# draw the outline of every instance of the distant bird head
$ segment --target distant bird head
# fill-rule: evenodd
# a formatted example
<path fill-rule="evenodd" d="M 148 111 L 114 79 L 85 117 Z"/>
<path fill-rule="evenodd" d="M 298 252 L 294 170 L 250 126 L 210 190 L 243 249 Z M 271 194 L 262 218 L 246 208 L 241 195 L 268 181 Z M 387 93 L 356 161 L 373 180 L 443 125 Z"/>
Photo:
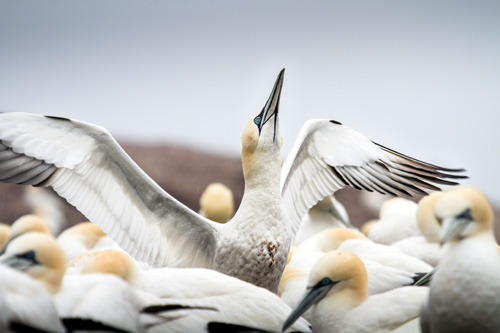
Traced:
<path fill-rule="evenodd" d="M 0 258 L 0 263 L 10 266 L 15 269 L 22 271 L 41 283 L 49 292 L 55 293 L 60 289 L 66 266 L 66 259 L 63 251 L 52 236 L 38 232 L 30 232 L 20 235 L 9 242 L 4 254 Z"/>
<path fill-rule="evenodd" d="M 39 232 L 47 234 L 51 234 L 50 230 L 48 226 L 42 218 L 36 215 L 32 214 L 27 214 L 22 216 L 12 223 L 10 230 L 9 237 L 11 239 L 20 235 L 24 233 L 31 232 Z"/>
<path fill-rule="evenodd" d="M 213 221 L 221 223 L 224 223 L 230 220 L 234 214 L 234 198 L 233 193 L 230 188 L 221 183 L 210 183 L 207 187 L 200 198 L 199 202 L 200 206 L 200 214 Z"/>
<path fill-rule="evenodd" d="M 441 231 L 441 225 L 437 219 L 434 213 L 434 207 L 437 200 L 444 192 L 435 192 L 423 197 L 419 200 L 416 214 L 418 228 L 427 241 L 433 243 L 439 243 L 439 235 Z"/>
<path fill-rule="evenodd" d="M 279 74 L 269 97 L 261 112 L 250 119 L 245 128 L 242 135 L 242 157 L 245 169 L 245 164 L 250 165 L 255 165 L 259 161 L 266 163 L 262 156 L 269 155 L 278 155 L 282 144 L 281 136 L 279 131 L 278 120 L 278 114 L 280 98 L 283 82 L 285 68 Z M 261 167 L 257 165 L 257 168 Z"/>
<path fill-rule="evenodd" d="M 442 230 L 440 236 L 440 240 L 441 244 L 452 241 L 459 241 L 464 238 L 471 237 L 481 234 L 488 233 L 493 234 L 493 210 L 487 198 L 479 190 L 469 187 L 460 187 L 443 193 L 438 199 L 435 204 L 434 210 L 436 217 L 442 224 Z"/>

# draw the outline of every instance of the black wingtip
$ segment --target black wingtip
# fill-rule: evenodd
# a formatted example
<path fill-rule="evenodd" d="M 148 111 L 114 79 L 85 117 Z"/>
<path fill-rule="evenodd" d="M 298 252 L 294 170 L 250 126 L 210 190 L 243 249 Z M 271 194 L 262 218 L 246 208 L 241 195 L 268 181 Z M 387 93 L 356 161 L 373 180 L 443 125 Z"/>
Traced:
<path fill-rule="evenodd" d="M 331 123 L 339 125 L 342 125 L 342 123 L 335 120 L 330 120 L 330 124 Z"/>
<path fill-rule="evenodd" d="M 54 116 L 50 116 L 44 115 L 44 117 L 51 119 L 59 120 L 64 121 L 71 121 L 71 119 L 62 117 Z"/>
<path fill-rule="evenodd" d="M 61 320 L 64 326 L 68 332 L 85 331 L 107 332 L 126 333 L 131 332 L 115 327 L 99 322 L 95 321 L 91 319 L 83 318 L 62 318 Z"/>
<path fill-rule="evenodd" d="M 181 310 L 202 310 L 219 311 L 215 308 L 211 307 L 188 306 L 187 306 L 176 304 L 171 304 L 163 305 L 159 304 L 161 305 L 154 305 L 146 307 L 141 310 L 141 313 L 150 314 L 155 314 L 163 312 Z"/>
<path fill-rule="evenodd" d="M 221 333 L 269 333 L 269 331 L 262 330 L 250 327 L 240 325 L 224 323 L 216 322 L 211 322 L 207 324 L 207 329 L 209 333 L 216 333 L 214 332 Z"/>

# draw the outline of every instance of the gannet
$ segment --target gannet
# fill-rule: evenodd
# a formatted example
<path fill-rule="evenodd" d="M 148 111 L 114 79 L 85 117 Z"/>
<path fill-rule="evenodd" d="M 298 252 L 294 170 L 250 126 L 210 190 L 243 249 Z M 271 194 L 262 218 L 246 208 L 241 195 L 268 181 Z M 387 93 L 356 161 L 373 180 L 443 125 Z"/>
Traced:
<path fill-rule="evenodd" d="M 179 331 L 183 326 L 185 331 L 202 331 L 209 323 L 214 322 L 246 326 L 265 331 L 279 331 L 291 308 L 287 305 L 276 295 L 267 290 L 210 269 L 194 268 L 157 268 L 142 270 L 136 262 L 126 253 L 114 250 L 105 250 L 86 254 L 74 264 L 79 265 L 79 273 L 84 274 L 103 273 L 115 275 L 128 283 L 134 288 L 148 294 L 143 300 L 148 306 L 181 305 L 203 309 L 197 310 L 189 310 L 182 313 L 183 319 L 155 326 L 157 330 L 170 332 Z M 310 332 L 309 324 L 304 320 L 299 320 L 291 331 Z M 176 316 L 180 314 L 170 313 L 169 316 Z M 207 308 L 216 310 L 206 312 Z"/>
<path fill-rule="evenodd" d="M 245 189 L 241 204 L 234 217 L 223 225 L 211 221 L 192 211 L 163 190 L 138 167 L 104 128 L 76 120 L 22 113 L 0 113 L 0 175 L 0 181 L 39 186 L 52 186 L 56 192 L 82 212 L 89 220 L 98 225 L 124 249 L 137 259 L 153 266 L 202 267 L 211 268 L 276 292 L 286 260 L 290 244 L 300 224 L 302 216 L 320 199 L 348 185 L 361 189 L 403 196 L 425 195 L 427 189 L 438 190 L 432 183 L 454 185 L 446 178 L 464 178 L 456 174 L 464 169 L 447 169 L 420 161 L 394 151 L 370 140 L 336 121 L 321 119 L 307 121 L 302 128 L 289 154 L 281 167 L 280 149 L 282 144 L 278 121 L 278 109 L 284 75 L 282 70 L 263 109 L 247 123 L 242 135 L 242 163 L 245 182 Z"/>
<path fill-rule="evenodd" d="M 399 287 L 412 285 L 426 274 L 423 273 L 430 271 L 431 267 L 426 265 L 427 270 L 422 272 L 402 269 L 390 264 L 384 264 L 385 261 L 380 262 L 377 257 L 371 258 L 368 256 L 364 257 L 362 254 L 358 255 L 364 264 L 368 274 L 368 294 L 372 295 L 388 291 Z M 308 250 L 303 250 L 299 248 L 291 248 L 294 250 L 289 257 L 289 262 L 285 268 L 285 273 L 287 269 L 299 269 L 309 273 L 319 259 L 324 256 L 325 252 L 321 252 Z M 294 278 L 297 284 L 304 283 L 306 282 L 299 282 L 300 279 L 306 279 L 308 278 L 294 273 Z M 297 296 L 296 293 L 289 293 L 287 304 L 291 305 L 292 301 L 291 295 Z M 283 277 L 279 287 L 285 287 L 283 284 Z M 293 288 L 293 285 L 287 285 L 288 288 Z M 292 300 L 298 302 L 298 297 Z"/>
<path fill-rule="evenodd" d="M 500 259 L 498 255 L 497 243 L 493 231 L 493 210 L 486 197 L 476 189 L 467 187 L 450 190 L 442 194 L 436 201 L 434 211 L 436 217 L 443 227 L 440 236 L 441 243 L 446 243 L 444 255 L 431 281 L 429 298 L 422 310 L 421 321 L 421 328 L 424 333 L 435 332 L 483 332 L 498 332 L 500 327 Z"/>
<path fill-rule="evenodd" d="M 48 226 L 42 218 L 34 214 L 27 214 L 20 217 L 13 222 L 10 228 L 9 239 L 15 238 L 22 234 L 30 232 L 38 232 L 47 234 L 52 235 Z"/>
<path fill-rule="evenodd" d="M 367 272 L 362 262 L 355 254 L 344 251 L 332 251 L 323 256 L 315 265 L 310 273 L 306 291 L 301 301 L 295 308 L 283 325 L 283 329 L 288 328 L 298 317 L 312 306 L 311 324 L 314 332 L 388 332 L 397 328 L 418 317 L 420 308 L 428 294 L 427 287 L 403 287 L 380 294 L 369 296 L 367 290 Z"/>
<path fill-rule="evenodd" d="M 367 236 L 370 239 L 378 243 L 389 245 L 402 239 L 420 235 L 416 219 L 417 204 L 413 201 L 403 198 L 392 198 L 385 201 L 380 208 L 379 219 L 369 229 Z"/>
<path fill-rule="evenodd" d="M 233 193 L 230 188 L 221 183 L 216 182 L 208 185 L 199 200 L 200 209 L 199 213 L 203 216 L 215 222 L 224 223 L 230 220 L 234 214 L 234 198 Z"/>
<path fill-rule="evenodd" d="M 29 232 L 13 239 L 8 245 L 4 253 L 0 258 L 0 263 L 4 264 L 23 272 L 40 284 L 46 291 L 50 293 L 59 317 L 64 321 L 79 319 L 91 320 L 95 323 L 127 331 L 140 331 L 141 327 L 140 316 L 141 303 L 134 292 L 127 284 L 116 277 L 108 274 L 66 275 L 66 260 L 63 251 L 52 236 L 38 232 Z"/>
<path fill-rule="evenodd" d="M 84 253 L 91 251 L 97 251 L 107 249 L 120 249 L 120 247 L 96 225 L 87 221 L 86 222 L 82 222 L 64 230 L 57 238 L 57 242 L 64 252 L 68 262 L 74 258 Z"/>
<path fill-rule="evenodd" d="M 293 243 L 293 245 L 298 245 L 308 238 L 323 230 L 330 228 L 339 228 L 352 227 L 349 221 L 349 218 L 344 206 L 331 195 L 327 195 L 312 207 L 309 210 L 303 217 Z"/>
<path fill-rule="evenodd" d="M 37 328 L 39 332 L 65 332 L 50 294 L 43 286 L 29 276 L 14 269 L 0 262 L 0 324 L 4 316 L 4 326 L 9 326 L 9 330 L 0 325 L 1 332 L 23 331 L 22 329 L 16 330 L 16 326 L 22 328 L 26 331 L 30 327 L 34 333 Z"/>
<path fill-rule="evenodd" d="M 441 226 L 434 216 L 434 204 L 437 199 L 443 192 L 434 192 L 428 196 L 424 197 L 419 201 L 416 215 L 418 227 L 422 235 L 405 238 L 390 245 L 399 249 L 405 253 L 426 262 L 434 267 L 438 264 L 442 256 L 442 249 L 439 244 L 439 235 L 441 230 Z"/>
<path fill-rule="evenodd" d="M 18 237 L 23 234 L 31 232 L 38 232 L 50 235 L 52 235 L 50 230 L 48 226 L 42 218 L 36 215 L 32 214 L 27 214 L 20 217 L 13 222 L 9 229 L 9 232 L 7 240 L 1 248 L 0 246 L 0 256 L 5 250 L 5 249 L 12 240 Z"/>

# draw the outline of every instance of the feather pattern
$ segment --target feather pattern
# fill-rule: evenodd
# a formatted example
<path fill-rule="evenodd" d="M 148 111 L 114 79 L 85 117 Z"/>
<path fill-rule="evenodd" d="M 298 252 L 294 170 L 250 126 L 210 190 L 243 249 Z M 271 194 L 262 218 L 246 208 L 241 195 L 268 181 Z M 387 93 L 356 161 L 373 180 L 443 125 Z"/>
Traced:
<path fill-rule="evenodd" d="M 337 122 L 323 119 L 316 119 L 305 122 L 289 154 L 283 164 L 281 182 L 281 190 L 284 206 L 295 232 L 298 229 L 302 216 L 307 213 L 308 209 L 325 196 L 330 195 L 342 188 L 349 185 L 359 190 L 375 191 L 380 193 L 409 198 L 428 194 L 428 191 L 441 190 L 434 184 L 445 185 L 455 185 L 459 183 L 447 179 L 458 179 L 468 177 L 456 174 L 465 170 L 445 168 L 421 161 L 397 152 L 370 140 L 361 134 Z"/>
<path fill-rule="evenodd" d="M 2 182 L 10 182 L 40 186 L 52 185 L 56 192 L 77 208 L 92 221 L 98 225 L 126 250 L 140 260 L 159 267 L 168 265 L 208 267 L 213 262 L 213 255 L 217 240 L 215 229 L 217 225 L 195 213 L 165 192 L 136 165 L 106 130 L 100 127 L 78 121 L 60 118 L 18 113 L 2 114 L 0 121 L 0 177 Z"/>

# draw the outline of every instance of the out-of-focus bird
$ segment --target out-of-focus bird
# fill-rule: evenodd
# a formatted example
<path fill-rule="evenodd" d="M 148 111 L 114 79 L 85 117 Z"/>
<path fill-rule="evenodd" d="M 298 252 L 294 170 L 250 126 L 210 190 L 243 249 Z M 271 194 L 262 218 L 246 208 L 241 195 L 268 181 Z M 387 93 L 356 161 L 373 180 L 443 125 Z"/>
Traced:
<path fill-rule="evenodd" d="M 65 230 L 56 238 L 59 245 L 64 250 L 66 258 L 68 262 L 79 255 L 91 251 L 98 251 L 106 249 L 120 249 L 118 245 L 105 233 L 102 230 L 99 226 L 87 221 L 79 223 Z"/>
<path fill-rule="evenodd" d="M 9 243 L 0 259 L 0 263 L 7 265 L 26 274 L 37 282 L 52 295 L 53 302 L 62 321 L 77 320 L 91 321 L 107 329 L 119 329 L 123 331 L 141 331 L 140 312 L 141 304 L 132 289 L 124 282 L 114 276 L 102 274 L 82 275 L 65 275 L 66 269 L 66 260 L 63 251 L 52 236 L 37 232 L 29 232 L 15 238 Z"/>
<path fill-rule="evenodd" d="M 135 164 L 105 129 L 80 121 L 20 113 L 0 113 L 0 171 L 0 181 L 41 186 L 52 186 L 56 192 L 84 213 L 87 218 L 98 225 L 124 249 L 137 259 L 154 266 L 201 267 L 211 268 L 276 292 L 291 243 L 305 213 L 322 198 L 346 186 L 408 197 L 427 194 L 427 190 L 438 190 L 437 184 L 453 185 L 457 183 L 446 179 L 464 178 L 456 173 L 463 169 L 447 169 L 411 158 L 374 142 L 338 122 L 324 119 L 309 120 L 304 125 L 282 166 L 280 152 L 282 144 L 278 121 L 278 110 L 284 75 L 282 70 L 262 111 L 250 119 L 242 134 L 242 163 L 245 182 L 245 190 L 241 204 L 233 219 L 224 224 L 215 223 L 195 213 L 163 190 Z"/>
<path fill-rule="evenodd" d="M 204 331 L 212 323 L 221 323 L 244 326 L 266 331 L 279 331 L 282 323 L 291 309 L 279 297 L 265 289 L 215 271 L 207 269 L 185 268 L 158 268 L 142 270 L 132 257 L 123 252 L 112 250 L 87 253 L 73 263 L 79 266 L 78 271 L 83 274 L 96 273 L 114 274 L 127 282 L 133 287 L 143 292 L 139 295 L 144 297 L 142 301 L 150 308 L 155 306 L 157 315 L 171 317 L 183 317 L 154 326 L 156 331 Z M 292 327 L 292 331 L 310 332 L 307 321 L 302 320 Z M 170 310 L 173 305 L 188 307 L 192 309 L 181 308 L 177 311 Z"/>
<path fill-rule="evenodd" d="M 287 328 L 305 311 L 312 307 L 311 322 L 313 331 L 318 332 L 389 332 L 418 318 L 420 308 L 427 296 L 429 288 L 421 287 L 403 287 L 369 297 L 367 290 L 367 273 L 362 261 L 353 253 L 342 251 L 334 251 L 326 254 L 317 262 L 310 273 L 306 291 L 301 301 L 295 308 L 283 325 L 283 329 Z"/>
<path fill-rule="evenodd" d="M 211 183 L 206 188 L 199 200 L 200 209 L 199 213 L 210 220 L 221 223 L 225 223 L 233 217 L 234 213 L 234 198 L 233 193 L 230 188 L 221 183 Z"/>
<path fill-rule="evenodd" d="M 25 331 L 42 332 L 66 332 L 61 322 L 50 294 L 41 284 L 34 280 L 29 276 L 12 268 L 1 262 L 0 258 L 0 332 L 7 332 Z M 24 255 L 29 257 L 30 253 L 24 253 Z"/>
<path fill-rule="evenodd" d="M 52 235 L 58 235 L 64 226 L 66 222 L 63 209 L 62 202 L 53 192 L 46 188 L 29 186 L 23 186 L 23 196 L 24 200 L 28 205 L 32 214 L 36 215 L 43 219 L 47 225 Z"/>
<path fill-rule="evenodd" d="M 434 214 L 442 226 L 442 231 L 440 235 L 440 243 L 446 244 L 444 255 L 431 281 L 429 298 L 422 310 L 421 328 L 423 333 L 446 332 L 498 332 L 500 327 L 500 261 L 497 244 L 493 231 L 493 210 L 487 199 L 481 192 L 473 188 L 465 187 L 447 191 L 440 196 L 435 203 Z"/>
<path fill-rule="evenodd" d="M 441 226 L 434 215 L 434 205 L 436 201 L 443 192 L 435 192 L 423 198 L 419 201 L 416 214 L 417 218 L 417 225 L 422 235 L 405 238 L 390 245 L 399 249 L 405 253 L 426 262 L 434 267 L 438 264 L 442 256 L 443 251 L 439 244 L 439 235 L 441 230 Z"/>
<path fill-rule="evenodd" d="M 417 205 L 415 202 L 404 198 L 391 198 L 383 203 L 379 213 L 379 219 L 368 228 L 367 235 L 368 238 L 378 243 L 388 245 L 405 238 L 420 235 L 417 225 L 416 217 Z"/>
<path fill-rule="evenodd" d="M 352 227 L 349 221 L 349 218 L 347 212 L 342 204 L 331 195 L 326 196 L 312 207 L 309 210 L 303 217 L 293 243 L 294 246 L 298 245 L 308 238 L 326 229 L 333 228 L 341 228 Z"/>
<path fill-rule="evenodd" d="M 10 227 L 9 225 L 4 223 L 0 223 L 0 249 L 2 248 L 7 241 L 9 236 L 10 231 Z"/>

